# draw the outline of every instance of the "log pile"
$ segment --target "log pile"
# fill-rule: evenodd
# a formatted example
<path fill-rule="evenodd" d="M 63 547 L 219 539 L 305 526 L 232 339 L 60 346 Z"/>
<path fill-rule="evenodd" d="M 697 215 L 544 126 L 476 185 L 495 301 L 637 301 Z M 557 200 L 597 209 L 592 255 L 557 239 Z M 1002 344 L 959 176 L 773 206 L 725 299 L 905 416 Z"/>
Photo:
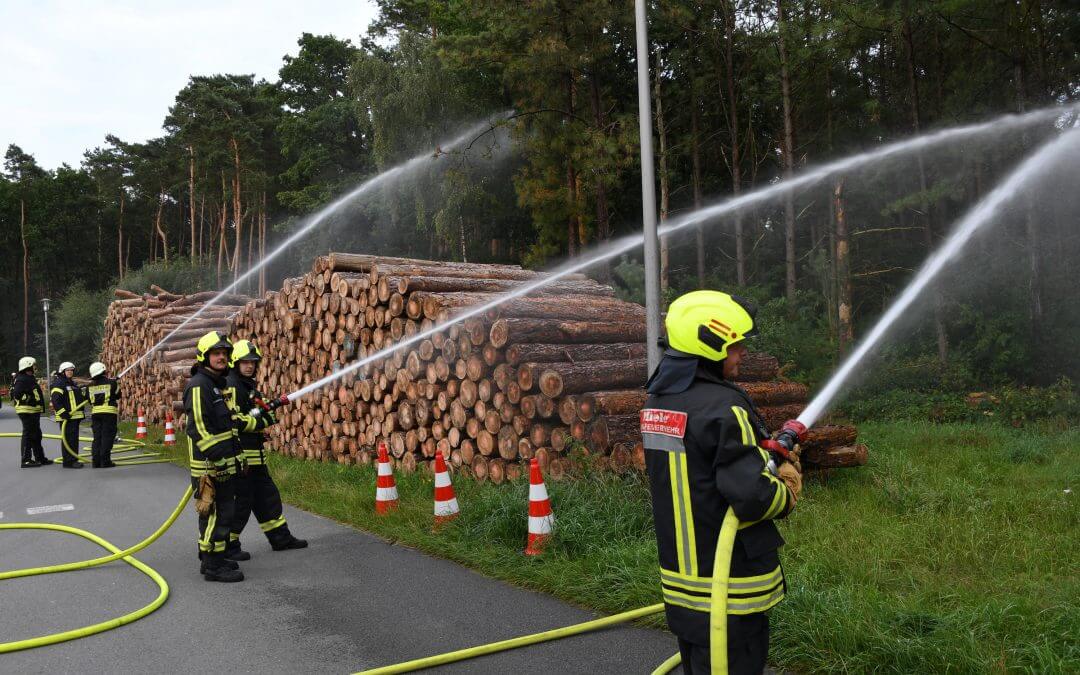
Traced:
<path fill-rule="evenodd" d="M 120 415 L 133 420 L 139 408 L 145 410 L 149 424 L 163 424 L 165 411 L 170 408 L 176 413 L 182 411 L 182 392 L 195 356 L 196 340 L 213 329 L 228 334 L 232 326 L 232 318 L 249 300 L 248 296 L 230 295 L 204 310 L 202 314 L 180 329 L 155 351 L 128 372 L 121 381 Z M 114 377 L 206 304 L 217 293 L 210 291 L 184 295 L 172 293 L 156 286 L 150 286 L 153 292 L 141 295 L 120 289 L 114 292 L 117 299 L 110 304 L 104 323 L 102 346 L 102 360 Z"/>
<path fill-rule="evenodd" d="M 554 478 L 576 471 L 584 454 L 594 463 L 619 472 L 645 465 L 638 422 L 646 376 L 644 307 L 616 299 L 611 288 L 581 276 L 571 276 L 482 312 L 477 309 L 504 294 L 543 278 L 543 274 L 508 265 L 448 263 L 332 252 L 316 259 L 309 274 L 285 281 L 281 289 L 247 303 L 233 320 L 234 339 L 252 338 L 265 354 L 258 376 L 259 388 L 267 395 L 290 393 L 347 364 L 387 348 L 466 311 L 472 316 L 350 373 L 278 412 L 280 423 L 271 427 L 272 447 L 289 455 L 315 460 L 370 464 L 378 443 L 385 441 L 399 470 L 429 469 L 432 458 L 441 451 L 454 468 L 496 483 L 522 475 L 524 461 L 536 456 Z M 753 354 L 742 369 L 743 384 L 773 428 L 799 413 L 808 396 L 805 386 L 776 380 L 780 364 L 770 355 Z M 815 428 L 805 453 L 816 467 L 849 466 L 866 463 L 866 448 L 855 443 L 855 430 L 847 426 Z"/>

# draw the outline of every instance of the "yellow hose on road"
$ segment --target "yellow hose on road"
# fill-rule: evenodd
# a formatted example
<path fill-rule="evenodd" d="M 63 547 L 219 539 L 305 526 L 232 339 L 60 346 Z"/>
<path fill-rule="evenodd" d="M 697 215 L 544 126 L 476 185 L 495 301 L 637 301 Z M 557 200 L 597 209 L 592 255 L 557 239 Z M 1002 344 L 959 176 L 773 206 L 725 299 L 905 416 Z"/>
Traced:
<path fill-rule="evenodd" d="M 0 654 L 28 649 L 72 640 L 111 630 L 145 617 L 163 605 L 169 594 L 168 584 L 156 571 L 130 555 L 145 548 L 161 537 L 177 520 L 193 493 L 193 488 L 188 487 L 173 513 L 152 535 L 125 550 L 121 550 L 109 542 L 85 530 L 64 525 L 45 523 L 20 523 L 0 524 L 0 530 L 52 530 L 78 535 L 99 545 L 112 553 L 106 556 L 93 559 L 43 567 L 21 569 L 0 573 L 0 580 L 63 572 L 99 566 L 121 559 L 136 568 L 155 582 L 160 590 L 154 601 L 138 610 L 107 621 L 76 629 L 13 642 L 0 643 Z"/>
<path fill-rule="evenodd" d="M 144 441 L 132 439 L 120 439 L 113 445 L 113 453 L 133 453 L 141 450 L 141 454 L 134 455 L 130 454 L 113 458 L 114 463 L 119 466 L 129 466 L 158 463 L 166 463 L 172 460 L 161 457 L 161 453 L 147 449 Z M 21 438 L 22 434 L 18 432 L 0 432 L 0 438 Z M 57 434 L 42 434 L 42 438 L 63 441 L 62 435 Z M 92 458 L 88 453 L 80 452 L 77 456 L 80 461 L 91 462 Z M 79 442 L 93 442 L 93 437 L 79 436 Z M 51 462 L 62 463 L 62 457 L 57 457 Z"/>
<path fill-rule="evenodd" d="M 408 672 L 469 659 L 520 647 L 572 636 L 626 622 L 663 611 L 664 606 L 662 603 L 570 626 L 484 645 L 364 671 L 353 675 L 388 675 Z"/>

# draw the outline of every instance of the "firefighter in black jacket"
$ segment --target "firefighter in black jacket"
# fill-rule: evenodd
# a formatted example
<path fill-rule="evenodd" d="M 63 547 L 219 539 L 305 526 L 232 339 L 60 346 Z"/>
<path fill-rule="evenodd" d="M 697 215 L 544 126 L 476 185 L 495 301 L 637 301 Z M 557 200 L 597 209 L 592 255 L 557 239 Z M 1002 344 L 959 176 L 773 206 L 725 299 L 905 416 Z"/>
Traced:
<path fill-rule="evenodd" d="M 210 332 L 197 341 L 196 360 L 184 393 L 190 468 L 193 486 L 196 490 L 196 507 L 199 512 L 199 532 L 200 572 L 207 581 L 237 582 L 245 579 L 237 563 L 224 559 L 235 509 L 235 477 L 245 469 L 237 433 L 239 429 L 254 431 L 266 425 L 266 419 L 234 414 L 225 402 L 226 376 L 232 345 L 225 336 L 217 332 Z"/>
<path fill-rule="evenodd" d="M 89 388 L 93 437 L 92 450 L 92 468 L 111 468 L 116 466 L 110 456 L 116 438 L 118 414 L 118 403 L 121 397 L 117 381 L 107 376 L 105 363 L 95 362 L 89 368 L 92 383 Z"/>
<path fill-rule="evenodd" d="M 783 600 L 785 587 L 778 551 L 784 542 L 772 520 L 786 516 L 793 508 L 802 483 L 797 465 L 787 461 L 775 470 L 776 460 L 758 444 L 769 439 L 764 424 L 745 392 L 733 383 L 746 350 L 741 341 L 754 334 L 754 307 L 745 300 L 715 291 L 697 291 L 680 297 L 670 307 L 666 319 L 668 348 L 647 386 L 648 398 L 640 418 L 658 542 L 661 582 L 668 624 L 678 638 L 685 673 L 760 673 L 766 665 L 769 638 L 767 610 Z"/>
<path fill-rule="evenodd" d="M 42 444 L 42 435 L 39 418 L 44 411 L 45 400 L 40 387 L 34 375 L 35 359 L 27 356 L 19 360 L 19 371 L 15 378 L 11 393 L 16 412 L 21 420 L 23 429 L 21 447 L 21 468 L 29 468 L 43 466 L 51 466 L 52 462 L 46 458 Z"/>
<path fill-rule="evenodd" d="M 50 387 L 51 401 L 54 411 L 55 421 L 61 425 L 62 464 L 64 468 L 82 468 L 83 464 L 79 459 L 79 427 L 85 416 L 85 407 L 88 401 L 86 388 L 76 384 L 73 380 L 75 368 L 71 362 L 64 362 L 60 366 Z"/>
<path fill-rule="evenodd" d="M 251 431 L 240 431 L 239 438 L 248 471 L 236 479 L 236 505 L 226 557 L 232 561 L 250 560 L 250 554 L 241 548 L 240 536 L 252 512 L 255 516 L 274 551 L 307 548 L 307 541 L 298 539 L 291 534 L 283 513 L 280 493 L 268 470 L 263 446 L 265 441 L 264 432 L 261 428 Z M 235 415 L 241 415 L 254 409 L 264 398 L 256 388 L 254 376 L 262 355 L 257 346 L 247 340 L 239 340 L 233 345 L 225 398 Z M 276 422 L 271 411 L 263 411 L 260 416 L 266 418 L 266 425 Z"/>

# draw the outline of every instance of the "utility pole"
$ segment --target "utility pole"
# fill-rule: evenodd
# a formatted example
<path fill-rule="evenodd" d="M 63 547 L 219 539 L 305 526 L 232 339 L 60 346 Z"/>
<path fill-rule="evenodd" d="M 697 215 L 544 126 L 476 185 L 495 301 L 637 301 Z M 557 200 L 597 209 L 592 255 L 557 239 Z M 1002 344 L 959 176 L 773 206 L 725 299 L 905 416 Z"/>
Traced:
<path fill-rule="evenodd" d="M 636 42 L 641 168 L 644 239 L 644 251 L 648 369 L 650 374 L 658 365 L 661 355 L 659 344 L 660 328 L 659 240 L 657 230 L 655 190 L 655 177 L 652 138 L 652 115 L 650 93 L 649 60 L 649 49 L 647 23 L 646 0 L 635 0 Z"/>
<path fill-rule="evenodd" d="M 45 340 L 46 358 L 46 378 L 51 374 L 51 370 L 49 346 L 48 317 L 48 313 L 50 306 L 50 298 L 43 298 L 42 302 L 44 313 Z"/>

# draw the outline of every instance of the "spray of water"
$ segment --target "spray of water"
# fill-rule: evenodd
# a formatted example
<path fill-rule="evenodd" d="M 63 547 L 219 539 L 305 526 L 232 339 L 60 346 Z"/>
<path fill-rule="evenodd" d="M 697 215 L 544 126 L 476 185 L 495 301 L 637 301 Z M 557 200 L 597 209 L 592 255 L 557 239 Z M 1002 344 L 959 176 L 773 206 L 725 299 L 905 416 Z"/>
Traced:
<path fill-rule="evenodd" d="M 977 204 L 967 213 L 944 243 L 926 262 L 912 281 L 804 410 L 798 420 L 809 428 L 816 422 L 872 349 L 879 344 L 896 321 L 904 315 L 913 303 L 948 263 L 955 258 L 978 231 L 992 222 L 1005 204 L 1041 173 L 1062 159 L 1080 150 L 1080 129 L 1074 128 L 1054 139 L 1028 158 L 983 200 Z"/>
<path fill-rule="evenodd" d="M 165 343 L 171 337 L 219 301 L 307 234 L 324 222 L 327 218 L 346 205 L 361 197 L 374 192 L 400 178 L 408 175 L 444 154 L 438 151 L 434 157 L 429 153 L 416 156 L 369 179 L 315 213 L 277 247 L 176 326 L 146 352 L 123 370 L 117 377 L 122 377 Z M 452 150 L 475 139 L 486 131 L 493 129 L 495 123 L 486 121 L 471 127 L 458 136 L 437 146 L 441 150 Z"/>
<path fill-rule="evenodd" d="M 712 219 L 758 203 L 769 201 L 788 191 L 802 189 L 837 174 L 846 172 L 886 159 L 948 142 L 952 142 L 991 132 L 998 133 L 1013 128 L 1059 117 L 1065 109 L 1056 107 L 1019 115 L 1009 115 L 984 123 L 949 129 L 886 145 L 874 150 L 826 164 L 795 177 L 691 213 L 672 221 L 660 230 L 660 236 L 669 235 L 706 220 Z M 450 326 L 484 314 L 509 300 L 526 295 L 549 284 L 634 249 L 643 243 L 643 235 L 635 234 L 614 241 L 593 251 L 589 256 L 565 263 L 548 274 L 483 304 L 472 307 L 448 320 L 356 361 L 287 395 L 288 400 L 294 401 L 363 367 L 419 342 Z"/>

